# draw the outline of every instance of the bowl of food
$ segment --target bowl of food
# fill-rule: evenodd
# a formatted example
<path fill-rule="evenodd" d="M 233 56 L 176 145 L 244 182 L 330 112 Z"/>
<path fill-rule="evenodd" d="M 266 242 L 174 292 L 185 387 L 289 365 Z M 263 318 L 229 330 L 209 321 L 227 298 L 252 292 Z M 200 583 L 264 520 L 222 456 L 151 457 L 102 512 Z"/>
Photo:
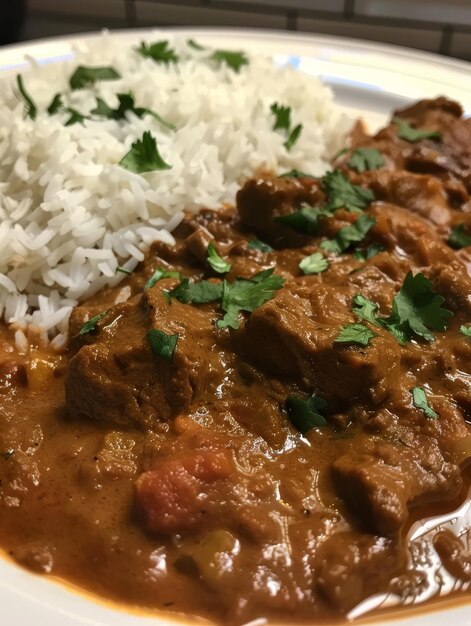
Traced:
<path fill-rule="evenodd" d="M 471 127 L 467 64 L 392 48 L 333 39 L 227 31 L 158 31 L 92 35 L 2 50 L 3 93 L 0 104 L 0 311 L 0 548 L 0 598 L 9 621 L 51 625 L 168 623 L 281 624 L 371 623 L 442 624 L 445 618 L 465 626 L 471 583 L 470 537 L 471 377 Z"/>

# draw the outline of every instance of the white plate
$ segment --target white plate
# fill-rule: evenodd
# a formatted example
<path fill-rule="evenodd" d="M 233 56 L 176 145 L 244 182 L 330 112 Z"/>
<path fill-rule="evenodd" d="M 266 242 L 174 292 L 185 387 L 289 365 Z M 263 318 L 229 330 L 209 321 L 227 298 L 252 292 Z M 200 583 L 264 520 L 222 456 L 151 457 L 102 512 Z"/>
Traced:
<path fill-rule="evenodd" d="M 301 70 L 319 76 L 334 89 L 339 103 L 349 115 L 363 117 L 373 129 L 383 124 L 394 108 L 402 107 L 413 100 L 444 95 L 459 100 L 471 116 L 471 67 L 468 63 L 397 47 L 363 42 L 351 39 L 258 31 L 237 30 L 178 29 L 179 33 L 216 47 L 241 48 L 272 55 L 277 63 L 290 63 Z M 11 626 L 76 626 L 85 624 L 96 626 L 163 626 L 175 624 L 172 620 L 126 612 L 92 599 L 48 578 L 34 575 L 0 558 L 0 624 Z M 73 56 L 72 44 L 79 39 L 94 38 L 96 34 L 51 39 L 20 45 L 0 48 L 0 77 L 15 74 L 27 66 L 25 55 L 33 57 L 40 63 L 58 62 Z M 471 611 L 469 605 L 463 604 L 396 620 L 369 622 L 369 626 L 396 625 L 401 626 L 471 626 Z M 123 31 L 112 35 L 126 40 L 136 40 L 136 31 Z M 146 31 L 140 31 L 139 36 L 147 36 Z"/>

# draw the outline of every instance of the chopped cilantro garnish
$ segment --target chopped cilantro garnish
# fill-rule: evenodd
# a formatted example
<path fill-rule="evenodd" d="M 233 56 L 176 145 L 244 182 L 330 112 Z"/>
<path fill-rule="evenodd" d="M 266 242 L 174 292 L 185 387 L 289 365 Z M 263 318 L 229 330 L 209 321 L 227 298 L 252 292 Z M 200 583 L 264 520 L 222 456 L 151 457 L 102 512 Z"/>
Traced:
<path fill-rule="evenodd" d="M 295 128 L 291 129 L 291 107 L 281 105 L 277 103 L 273 103 L 270 107 L 270 109 L 275 118 L 273 126 L 273 130 L 284 130 L 288 136 L 284 144 L 288 152 L 292 148 L 299 138 L 303 128 L 302 124 L 298 124 Z"/>
<path fill-rule="evenodd" d="M 207 262 L 210 267 L 217 273 L 223 274 L 230 272 L 231 268 L 231 264 L 225 261 L 218 253 L 214 245 L 210 243 L 207 248 Z"/>
<path fill-rule="evenodd" d="M 53 98 L 50 104 L 47 109 L 47 111 L 49 115 L 53 115 L 57 113 L 64 108 L 64 107 L 61 94 L 56 94 Z"/>
<path fill-rule="evenodd" d="M 201 51 L 206 49 L 205 47 L 201 45 L 193 39 L 189 38 L 186 42 L 188 46 L 196 50 Z"/>
<path fill-rule="evenodd" d="M 374 199 L 374 195 L 372 191 L 351 183 L 347 177 L 339 170 L 334 170 L 325 174 L 321 181 L 322 187 L 327 196 L 327 203 L 324 208 L 330 211 L 334 211 L 341 208 L 344 208 L 351 212 L 357 213 L 366 208 Z"/>
<path fill-rule="evenodd" d="M 327 217 L 331 215 L 330 212 L 321 209 L 317 209 L 307 206 L 302 206 L 300 209 L 286 215 L 274 218 L 276 221 L 296 231 L 306 235 L 315 235 L 318 231 L 318 225 L 320 217 Z"/>
<path fill-rule="evenodd" d="M 443 331 L 446 327 L 446 320 L 453 316 L 452 312 L 442 307 L 444 298 L 433 291 L 431 282 L 421 273 L 414 275 L 409 271 L 400 290 L 394 297 L 392 311 L 389 317 L 381 320 L 381 324 L 394 335 L 399 342 L 404 343 L 409 341 L 416 336 L 421 337 L 432 342 L 435 338 L 431 330 Z"/>
<path fill-rule="evenodd" d="M 260 240 L 256 239 L 251 239 L 253 240 L 249 240 L 247 246 L 251 249 L 255 249 L 265 253 L 273 252 L 273 248 L 264 242 Z"/>
<path fill-rule="evenodd" d="M 362 241 L 370 229 L 375 225 L 376 221 L 375 219 L 367 215 L 362 215 L 352 224 L 342 228 L 338 231 L 334 239 L 325 241 L 321 245 L 322 248 L 334 254 L 339 254 L 345 251 L 354 243 Z"/>
<path fill-rule="evenodd" d="M 178 334 L 170 335 L 162 331 L 153 329 L 147 331 L 146 335 L 152 351 L 154 355 L 170 362 L 172 361 L 174 352 L 179 338 Z"/>
<path fill-rule="evenodd" d="M 240 51 L 218 50 L 215 50 L 210 58 L 215 61 L 220 65 L 224 63 L 225 64 L 235 71 L 238 72 L 242 66 L 249 64 L 249 61 L 247 57 L 244 52 Z"/>
<path fill-rule="evenodd" d="M 338 335 L 334 340 L 335 343 L 354 343 L 367 346 L 372 338 L 376 336 L 376 334 L 363 324 L 359 323 L 354 323 L 341 327 Z"/>
<path fill-rule="evenodd" d="M 35 120 L 37 116 L 38 109 L 31 96 L 27 92 L 23 82 L 23 78 L 21 75 L 17 75 L 16 79 L 19 97 L 23 101 L 25 109 L 25 114 L 33 120 Z"/>
<path fill-rule="evenodd" d="M 284 106 L 277 103 L 272 103 L 270 109 L 275 119 L 272 129 L 275 130 L 283 129 L 285 130 L 289 130 L 291 123 L 291 107 Z"/>
<path fill-rule="evenodd" d="M 149 278 L 144 287 L 144 292 L 151 288 L 160 280 L 164 278 L 177 278 L 181 280 L 181 276 L 180 272 L 176 271 L 167 271 L 160 267 L 160 268 L 156 269 L 150 278 Z"/>
<path fill-rule="evenodd" d="M 296 429 L 304 435 L 313 428 L 325 426 L 327 422 L 324 416 L 319 412 L 326 408 L 327 404 L 323 399 L 312 395 L 308 400 L 295 396 L 288 396 L 285 404 L 289 419 Z"/>
<path fill-rule="evenodd" d="M 381 168 L 384 164 L 384 159 L 380 151 L 374 148 L 366 147 L 361 147 L 354 150 L 348 162 L 349 167 L 356 170 L 357 172 L 362 173 L 368 170 L 375 170 Z"/>
<path fill-rule="evenodd" d="M 98 81 L 107 80 L 115 80 L 121 78 L 120 74 L 112 67 L 93 67 L 79 66 L 72 75 L 69 82 L 72 89 L 73 90 L 81 89 L 93 84 Z"/>
<path fill-rule="evenodd" d="M 138 174 L 151 171 L 171 169 L 171 166 L 166 163 L 162 158 L 157 148 L 157 144 L 155 139 L 149 131 L 145 131 L 141 139 L 133 143 L 130 150 L 121 160 L 118 164 L 123 168 Z"/>
<path fill-rule="evenodd" d="M 471 236 L 466 233 L 464 224 L 460 224 L 453 227 L 448 240 L 448 244 L 452 247 L 456 249 L 462 249 L 460 248 L 471 246 Z"/>
<path fill-rule="evenodd" d="M 298 140 L 303 128 L 303 124 L 298 124 L 290 133 L 287 139 L 284 143 L 284 145 L 287 151 L 290 151 L 291 149 L 295 144 Z"/>
<path fill-rule="evenodd" d="M 141 56 L 153 59 L 155 62 L 168 64 L 172 62 L 178 62 L 179 58 L 174 49 L 171 48 L 167 39 L 150 44 L 145 42 L 141 42 L 140 46 L 135 49 Z"/>
<path fill-rule="evenodd" d="M 471 326 L 460 325 L 460 333 L 465 336 L 471 338 Z"/>
<path fill-rule="evenodd" d="M 299 170 L 295 169 L 294 169 L 279 175 L 279 178 L 306 178 L 315 179 L 315 177 L 309 174 Z"/>
<path fill-rule="evenodd" d="M 109 106 L 104 100 L 98 97 L 96 99 L 96 107 L 91 112 L 92 115 L 117 120 L 125 119 L 128 112 L 131 112 L 140 118 L 144 117 L 146 115 L 150 115 L 160 123 L 171 130 L 175 130 L 175 126 L 169 123 L 156 113 L 149 109 L 144 107 L 136 107 L 134 96 L 129 93 L 118 93 L 117 96 L 119 103 L 118 107 L 114 109 Z"/>
<path fill-rule="evenodd" d="M 222 328 L 230 327 L 236 330 L 239 326 L 238 316 L 241 311 L 252 312 L 273 297 L 276 291 L 282 287 L 285 281 L 281 276 L 273 275 L 274 268 L 271 268 L 257 274 L 250 279 L 238 279 L 231 283 L 223 281 L 222 308 L 225 313 L 224 317 L 216 323 L 217 327 Z"/>
<path fill-rule="evenodd" d="M 106 315 L 107 311 L 100 313 L 91 318 L 85 323 L 84 323 L 79 332 L 78 335 L 83 335 L 96 330 L 98 324 L 101 319 Z"/>
<path fill-rule="evenodd" d="M 133 271 L 125 267 L 121 266 L 118 265 L 116 268 L 116 273 L 121 273 L 125 274 L 130 275 L 134 272 Z"/>
<path fill-rule="evenodd" d="M 414 387 L 411 391 L 412 395 L 413 405 L 417 408 L 423 411 L 426 417 L 430 419 L 435 419 L 439 418 L 439 414 L 435 411 L 429 406 L 427 397 L 425 391 L 422 387 L 418 386 L 419 387 Z"/>
<path fill-rule="evenodd" d="M 299 264 L 299 267 L 304 274 L 307 275 L 317 274 L 325 271 L 329 266 L 329 262 L 319 251 L 303 258 Z"/>
<path fill-rule="evenodd" d="M 441 139 L 441 133 L 436 131 L 429 131 L 422 129 L 418 129 L 412 126 L 405 120 L 395 116 L 392 121 L 397 127 L 397 135 L 401 138 L 411 143 L 415 143 L 424 139 Z"/>
<path fill-rule="evenodd" d="M 359 319 L 367 321 L 376 326 L 380 326 L 377 317 L 378 305 L 364 297 L 362 294 L 357 294 L 353 299 L 353 311 Z"/>
<path fill-rule="evenodd" d="M 63 111 L 67 112 L 70 116 L 66 122 L 65 121 L 65 126 L 70 126 L 76 123 L 80 123 L 83 124 L 85 120 L 89 119 L 88 116 L 81 113 L 75 109 L 70 107 L 65 107 Z"/>
<path fill-rule="evenodd" d="M 223 290 L 223 286 L 222 282 L 216 283 L 209 281 L 201 281 L 197 283 L 193 283 L 187 278 L 182 280 L 180 284 L 169 292 L 168 293 L 169 299 L 173 297 L 183 303 L 204 304 L 217 301 L 222 299 Z"/>
<path fill-rule="evenodd" d="M 362 252 L 358 250 L 354 250 L 354 255 L 358 260 L 365 261 L 373 257 L 377 254 L 385 250 L 384 246 L 374 243 L 367 247 L 366 251 Z"/>

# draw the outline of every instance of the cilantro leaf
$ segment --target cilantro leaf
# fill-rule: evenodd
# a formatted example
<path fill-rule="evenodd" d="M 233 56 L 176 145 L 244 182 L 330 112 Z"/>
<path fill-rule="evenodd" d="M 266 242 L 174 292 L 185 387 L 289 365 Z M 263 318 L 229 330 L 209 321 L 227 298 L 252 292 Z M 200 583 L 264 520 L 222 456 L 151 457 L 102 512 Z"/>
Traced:
<path fill-rule="evenodd" d="M 307 206 L 302 206 L 300 209 L 286 215 L 274 218 L 276 221 L 296 231 L 306 235 L 314 235 L 318 233 L 319 219 L 322 217 L 327 217 L 331 215 L 331 213 L 322 209 L 317 209 Z"/>
<path fill-rule="evenodd" d="M 460 325 L 460 333 L 465 336 L 471 338 L 471 326 Z"/>
<path fill-rule="evenodd" d="M 317 274 L 322 272 L 328 269 L 329 263 L 327 259 L 319 252 L 304 257 L 299 264 L 299 267 L 304 274 L 307 275 Z"/>
<path fill-rule="evenodd" d="M 212 243 L 210 243 L 207 248 L 207 262 L 210 267 L 216 272 L 222 274 L 230 272 L 232 266 L 221 257 Z"/>
<path fill-rule="evenodd" d="M 356 170 L 357 172 L 362 173 L 368 170 L 375 170 L 381 168 L 384 164 L 384 159 L 380 151 L 374 148 L 366 147 L 361 147 L 354 150 L 348 162 L 349 167 Z"/>
<path fill-rule="evenodd" d="M 63 110 L 68 113 L 70 116 L 66 122 L 65 121 L 65 126 L 70 126 L 76 123 L 80 123 L 83 124 L 85 120 L 90 119 L 89 116 L 85 115 L 81 113 L 76 109 L 69 107 L 67 107 Z"/>
<path fill-rule="evenodd" d="M 456 249 L 462 249 L 460 248 L 471 246 L 471 236 L 466 233 L 464 224 L 460 224 L 453 227 L 450 235 L 448 239 L 448 244 L 452 247 Z"/>
<path fill-rule="evenodd" d="M 342 326 L 338 334 L 334 341 L 336 343 L 354 343 L 366 346 L 368 345 L 371 339 L 377 335 L 366 326 L 364 324 L 356 323 Z"/>
<path fill-rule="evenodd" d="M 439 414 L 430 407 L 428 403 L 427 397 L 425 391 L 423 387 L 417 386 L 419 387 L 415 387 L 411 390 L 413 402 L 413 405 L 417 408 L 423 411 L 426 417 L 430 419 L 435 419 L 439 418 Z"/>
<path fill-rule="evenodd" d="M 342 228 L 336 234 L 334 239 L 322 242 L 321 247 L 329 252 L 335 254 L 339 254 L 345 251 L 354 243 L 362 241 L 370 229 L 375 225 L 376 221 L 375 219 L 367 215 L 362 215 L 352 224 Z"/>
<path fill-rule="evenodd" d="M 50 104 L 47 109 L 47 111 L 49 115 L 53 115 L 57 113 L 64 108 L 64 107 L 61 94 L 57 93 L 53 98 Z"/>
<path fill-rule="evenodd" d="M 98 97 L 96 99 L 96 107 L 91 112 L 91 114 L 97 116 L 115 120 L 125 119 L 128 112 L 131 112 L 140 118 L 144 117 L 146 115 L 150 115 L 160 123 L 171 130 L 176 130 L 175 126 L 169 123 L 156 113 L 149 109 L 144 107 L 136 107 L 134 96 L 129 93 L 118 93 L 117 96 L 119 103 L 118 107 L 114 109 L 109 106 L 104 100 Z"/>
<path fill-rule="evenodd" d="M 279 178 L 306 178 L 315 179 L 315 177 L 309 174 L 299 170 L 295 169 L 294 169 L 279 175 Z"/>
<path fill-rule="evenodd" d="M 215 61 L 220 65 L 224 63 L 225 64 L 235 71 L 238 72 L 242 66 L 249 64 L 249 60 L 243 51 L 215 50 L 210 58 Z"/>
<path fill-rule="evenodd" d="M 275 118 L 275 120 L 272 129 L 276 130 L 280 129 L 289 130 L 291 125 L 291 107 L 282 106 L 277 103 L 273 103 L 270 107 L 270 109 Z"/>
<path fill-rule="evenodd" d="M 130 275 L 134 272 L 133 271 L 125 267 L 117 265 L 115 272 L 117 273 L 121 273 L 125 274 Z"/>
<path fill-rule="evenodd" d="M 141 42 L 140 46 L 135 49 L 137 53 L 146 58 L 151 58 L 157 63 L 161 63 L 168 64 L 172 62 L 178 62 L 179 58 L 174 49 L 171 48 L 168 40 L 163 40 L 150 44 L 145 42 Z"/>
<path fill-rule="evenodd" d="M 156 140 L 149 131 L 145 131 L 141 139 L 133 143 L 130 150 L 120 161 L 119 165 L 125 169 L 138 174 L 151 171 L 171 169 L 171 166 L 164 161 L 158 152 Z"/>
<path fill-rule="evenodd" d="M 430 131 L 418 129 L 412 126 L 405 120 L 395 116 L 391 122 L 397 126 L 397 136 L 411 143 L 415 143 L 424 139 L 434 139 L 441 140 L 441 133 L 436 131 Z"/>
<path fill-rule="evenodd" d="M 321 180 L 321 185 L 327 196 L 327 202 L 325 209 L 330 211 L 334 211 L 341 208 L 344 208 L 351 212 L 357 213 L 366 208 L 375 199 L 372 191 L 351 183 L 344 173 L 337 169 L 330 172 L 327 172 Z"/>
<path fill-rule="evenodd" d="M 91 318 L 85 323 L 84 323 L 79 332 L 78 335 L 79 336 L 83 335 L 96 330 L 98 324 L 101 319 L 106 315 L 107 311 L 100 313 Z"/>
<path fill-rule="evenodd" d="M 34 121 L 36 119 L 38 111 L 37 107 L 32 98 L 28 93 L 24 85 L 23 78 L 21 75 L 17 75 L 16 78 L 17 85 L 19 98 L 23 101 L 25 109 L 25 115 L 29 117 Z"/>
<path fill-rule="evenodd" d="M 115 80 L 121 78 L 120 74 L 112 67 L 93 67 L 79 66 L 74 72 L 70 79 L 69 83 L 72 90 L 82 89 L 98 81 L 107 80 Z"/>
<path fill-rule="evenodd" d="M 367 321 L 376 326 L 380 326 L 377 317 L 378 305 L 364 297 L 362 294 L 357 294 L 353 299 L 353 311 L 358 318 Z"/>
<path fill-rule="evenodd" d="M 249 240 L 247 246 L 251 249 L 255 249 L 265 253 L 273 252 L 273 248 L 264 242 L 260 240 L 256 239 L 251 239 L 253 240 Z"/>
<path fill-rule="evenodd" d="M 376 243 L 372 243 L 367 247 L 366 251 L 362 252 L 358 250 L 354 250 L 354 257 L 361 261 L 365 261 L 373 257 L 379 253 L 385 250 L 384 246 Z"/>
<path fill-rule="evenodd" d="M 181 276 L 180 272 L 176 271 L 167 271 L 160 267 L 154 271 L 152 275 L 147 281 L 144 287 L 144 292 L 151 288 L 160 280 L 164 278 L 177 278 L 181 280 Z"/>
<path fill-rule="evenodd" d="M 186 42 L 188 46 L 196 50 L 201 51 L 206 49 L 205 47 L 201 45 L 193 39 L 189 38 Z"/>
<path fill-rule="evenodd" d="M 218 328 L 223 328 L 230 327 L 236 330 L 239 326 L 238 316 L 241 311 L 252 312 L 257 308 L 262 305 L 273 297 L 276 291 L 282 287 L 285 281 L 281 276 L 273 275 L 273 268 L 259 273 L 250 279 L 240 279 L 230 283 L 223 281 L 222 308 L 225 313 L 224 317 L 216 323 Z"/>
<path fill-rule="evenodd" d="M 223 289 L 223 284 L 209 281 L 201 281 L 197 283 L 192 283 L 188 278 L 184 278 L 178 286 L 168 292 L 169 298 L 175 297 L 178 300 L 183 303 L 204 304 L 217 301 L 222 299 Z"/>
<path fill-rule="evenodd" d="M 421 273 L 414 275 L 409 271 L 400 290 L 394 297 L 392 311 L 389 317 L 381 320 L 382 324 L 393 334 L 401 344 L 411 340 L 415 335 L 433 342 L 435 338 L 431 330 L 438 330 L 443 331 L 446 327 L 446 320 L 453 316 L 452 312 L 441 306 L 444 301 L 443 297 L 435 293 L 432 289 L 432 283 Z"/>
<path fill-rule="evenodd" d="M 313 428 L 325 426 L 327 423 L 325 417 L 319 412 L 326 408 L 327 404 L 323 399 L 313 395 L 306 400 L 296 396 L 289 396 L 286 400 L 285 405 L 290 421 L 296 429 L 304 435 Z"/>
<path fill-rule="evenodd" d="M 153 329 L 147 331 L 146 336 L 154 355 L 170 362 L 172 361 L 174 352 L 179 338 L 178 334 L 169 335 L 162 331 Z"/>
<path fill-rule="evenodd" d="M 299 124 L 293 129 L 292 130 L 287 139 L 284 143 L 284 145 L 287 151 L 290 151 L 291 149 L 295 144 L 298 140 L 303 128 L 303 124 Z"/>

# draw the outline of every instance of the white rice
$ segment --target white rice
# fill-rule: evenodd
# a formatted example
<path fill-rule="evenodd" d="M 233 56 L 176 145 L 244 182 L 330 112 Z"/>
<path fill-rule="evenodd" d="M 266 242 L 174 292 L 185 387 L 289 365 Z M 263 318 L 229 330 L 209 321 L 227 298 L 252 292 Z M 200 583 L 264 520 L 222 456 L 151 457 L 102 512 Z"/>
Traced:
<path fill-rule="evenodd" d="M 238 73 L 224 65 L 218 67 L 207 59 L 211 51 L 195 51 L 183 40 L 171 40 L 180 57 L 179 63 L 164 65 L 142 57 L 126 43 L 105 33 L 100 39 L 76 47 L 74 61 L 40 66 L 31 61 L 31 69 L 23 74 L 25 86 L 40 110 L 35 121 L 25 116 L 24 104 L 16 97 L 14 82 L 2 86 L 0 100 L 0 314 L 8 324 L 15 324 L 18 345 L 24 352 L 28 329 L 54 340 L 52 346 L 61 347 L 66 341 L 68 315 L 76 304 L 106 285 L 117 285 L 124 275 L 115 271 L 118 265 L 133 270 L 153 240 L 174 241 L 170 231 L 180 222 L 183 209 L 217 208 L 224 203 L 232 203 L 240 183 L 262 167 L 278 173 L 295 168 L 321 176 L 328 167 L 328 157 L 339 147 L 348 124 L 334 106 L 332 92 L 317 80 L 290 67 L 278 68 L 270 60 L 255 56 Z M 171 132 L 149 115 L 141 119 L 131 114 L 126 120 L 95 120 L 66 127 L 67 113 L 49 116 L 46 110 L 55 94 L 61 92 L 67 105 L 87 114 L 96 106 L 96 95 L 113 107 L 117 106 L 116 94 L 132 92 L 137 106 L 150 108 L 177 127 Z M 132 145 L 148 129 L 156 139 L 160 153 L 172 169 L 137 175 L 117 165 Z M 122 75 L 119 80 L 101 81 L 86 89 L 71 91 L 68 80 L 77 66 L 112 66 Z M 274 119 L 269 107 L 274 101 L 292 108 L 293 125 L 303 123 L 302 135 L 289 153 L 284 146 L 286 135 L 272 129 Z M 163 39 L 161 33 L 147 41 Z"/>

